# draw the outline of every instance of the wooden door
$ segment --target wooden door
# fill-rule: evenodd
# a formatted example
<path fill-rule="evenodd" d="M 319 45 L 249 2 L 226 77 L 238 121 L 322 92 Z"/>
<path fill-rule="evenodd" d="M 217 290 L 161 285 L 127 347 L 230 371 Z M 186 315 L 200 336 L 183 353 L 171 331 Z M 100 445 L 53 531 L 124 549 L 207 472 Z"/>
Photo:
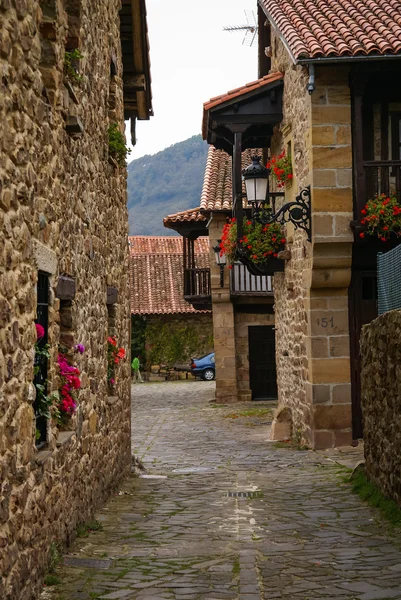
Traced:
<path fill-rule="evenodd" d="M 273 326 L 251 326 L 248 328 L 249 350 L 249 363 L 250 385 L 253 400 L 277 399 L 277 394 L 276 360 L 275 355 L 275 334 Z"/>
<path fill-rule="evenodd" d="M 355 270 L 352 275 L 351 285 L 349 289 L 350 340 L 351 366 L 352 421 L 353 435 L 353 439 L 356 440 L 363 437 L 362 411 L 361 408 L 361 368 L 360 337 L 362 326 L 369 323 L 378 316 L 377 289 L 377 274 L 376 270 Z"/>

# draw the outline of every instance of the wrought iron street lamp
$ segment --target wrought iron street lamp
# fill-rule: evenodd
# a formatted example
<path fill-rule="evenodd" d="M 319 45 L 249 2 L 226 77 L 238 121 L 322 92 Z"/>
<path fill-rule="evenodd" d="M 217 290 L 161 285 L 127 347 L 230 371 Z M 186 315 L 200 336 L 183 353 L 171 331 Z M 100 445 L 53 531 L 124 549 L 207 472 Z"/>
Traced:
<path fill-rule="evenodd" d="M 259 156 L 251 156 L 252 164 L 250 165 L 241 172 L 245 183 L 246 193 L 248 203 L 252 204 L 257 203 L 265 203 L 267 196 L 270 171 L 260 163 L 261 157 Z"/>
<path fill-rule="evenodd" d="M 224 288 L 224 268 L 226 264 L 227 260 L 226 255 L 224 252 L 223 254 L 220 247 L 221 241 L 219 239 L 217 244 L 213 249 L 215 253 L 215 257 L 216 263 L 220 268 L 220 287 Z"/>
<path fill-rule="evenodd" d="M 260 162 L 260 157 L 252 156 L 252 164 L 242 171 L 243 178 L 245 182 L 247 201 L 252 208 L 252 221 L 266 225 L 275 222 L 282 224 L 289 222 L 293 223 L 295 227 L 302 229 L 307 233 L 308 241 L 311 241 L 311 218 L 310 195 L 310 187 L 305 187 L 293 201 L 286 203 L 275 213 L 275 201 L 276 197 L 284 197 L 284 193 L 280 192 L 270 193 L 268 185 L 270 170 L 264 167 Z"/>

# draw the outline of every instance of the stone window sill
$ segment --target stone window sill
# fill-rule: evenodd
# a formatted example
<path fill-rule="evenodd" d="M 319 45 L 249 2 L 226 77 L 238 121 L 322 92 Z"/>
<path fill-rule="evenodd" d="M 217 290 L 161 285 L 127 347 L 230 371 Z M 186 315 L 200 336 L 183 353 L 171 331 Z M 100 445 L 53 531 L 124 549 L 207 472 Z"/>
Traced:
<path fill-rule="evenodd" d="M 49 450 L 42 450 L 38 452 L 36 456 L 36 463 L 40 465 L 42 465 L 53 455 L 53 451 Z"/>
<path fill-rule="evenodd" d="M 64 431 L 59 433 L 56 443 L 56 449 L 54 450 L 43 449 L 38 452 L 35 458 L 37 465 L 41 465 L 45 464 L 48 459 L 55 453 L 57 449 L 63 446 L 69 442 L 75 434 L 75 431 Z"/>
<path fill-rule="evenodd" d="M 75 434 L 75 431 L 61 431 L 63 432 L 59 432 L 58 437 L 56 443 L 57 447 L 61 447 L 67 443 Z"/>

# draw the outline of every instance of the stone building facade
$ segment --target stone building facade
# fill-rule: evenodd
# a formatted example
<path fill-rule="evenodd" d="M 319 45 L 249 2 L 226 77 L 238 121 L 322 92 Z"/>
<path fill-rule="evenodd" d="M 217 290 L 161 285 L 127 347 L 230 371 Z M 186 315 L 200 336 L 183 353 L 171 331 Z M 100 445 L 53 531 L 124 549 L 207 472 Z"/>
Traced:
<path fill-rule="evenodd" d="M 27 600 L 37 597 L 52 547 L 72 541 L 78 524 L 89 520 L 130 469 L 130 410 L 129 361 L 125 357 L 115 369 L 115 387 L 109 388 L 107 370 L 107 336 L 115 336 L 119 346 L 129 351 L 129 306 L 126 186 L 126 169 L 118 164 L 108 139 L 110 126 L 122 132 L 124 116 L 135 121 L 137 96 L 129 81 L 123 79 L 132 67 L 133 39 L 147 60 L 144 3 L 136 3 L 142 25 L 134 30 L 131 0 L 92 3 L 87 0 L 52 0 L 24 2 L 9 0 L 0 3 L 0 291 L 0 597 L 9 600 Z M 76 413 L 60 426 L 53 408 L 60 403 L 55 398 L 50 418 L 44 417 L 34 370 L 36 334 L 35 321 L 42 323 L 49 353 L 42 382 L 46 396 L 60 390 L 59 351 L 80 371 L 81 388 L 77 391 Z M 147 105 L 145 119 L 151 115 L 150 94 L 140 100 Z M 86 347 L 83 355 L 73 351 L 77 343 Z M 145 67 L 140 76 L 149 83 L 150 75 Z"/>
<path fill-rule="evenodd" d="M 213 315 L 213 328 L 216 371 L 216 390 L 215 394 L 216 402 L 223 403 L 232 403 L 240 401 L 251 401 L 255 396 L 250 375 L 251 361 L 249 345 L 250 341 L 250 327 L 265 327 L 274 330 L 275 317 L 273 313 L 273 297 L 271 289 L 259 294 L 253 294 L 249 286 L 244 286 L 241 295 L 237 295 L 233 280 L 233 272 L 225 267 L 224 274 L 224 288 L 220 284 L 220 270 L 215 260 L 215 254 L 213 250 L 221 239 L 224 226 L 227 218 L 226 214 L 211 210 L 213 217 L 209 227 L 209 235 L 211 250 L 210 260 L 211 282 L 211 295 Z M 231 171 L 230 158 L 226 156 L 225 168 L 220 163 L 220 176 L 225 169 Z M 205 207 L 206 192 L 210 201 L 211 195 L 204 184 L 203 204 Z M 267 389 L 265 398 L 275 399 L 276 395 L 275 389 L 271 394 Z M 271 355 L 271 367 L 275 356 Z M 249 158 L 248 153 L 244 158 L 244 162 Z M 266 364 L 266 371 L 270 365 Z"/>
<path fill-rule="evenodd" d="M 265 158 L 285 151 L 292 158 L 293 180 L 285 189 L 284 203 L 295 201 L 301 191 L 311 188 L 311 237 L 290 223 L 285 224 L 286 247 L 284 271 L 274 274 L 274 298 L 277 376 L 279 407 L 287 407 L 286 414 L 291 414 L 293 432 L 299 440 L 314 448 L 347 445 L 363 436 L 360 400 L 361 379 L 359 341 L 361 327 L 377 314 L 376 269 L 377 241 L 364 234 L 360 213 L 368 199 L 382 193 L 400 198 L 399 142 L 401 87 L 396 76 L 400 47 L 393 34 L 393 26 L 398 30 L 398 14 L 389 3 L 372 1 L 365 12 L 358 3 L 349 2 L 341 17 L 351 35 L 346 36 L 335 15 L 338 2 L 318 0 L 309 8 L 294 0 L 259 0 L 259 80 L 212 99 L 204 105 L 203 137 L 219 151 L 226 150 L 233 158 L 232 194 L 235 199 L 235 215 L 240 214 L 241 153 L 257 145 L 263 148 Z M 386 15 L 386 26 L 378 33 L 373 27 L 367 37 L 361 33 L 379 14 Z M 218 167 L 212 177 L 218 179 Z"/>
<path fill-rule="evenodd" d="M 300 189 L 311 186 L 312 194 L 312 243 L 307 242 L 305 233 L 287 224 L 287 248 L 291 253 L 284 272 L 276 274 L 274 279 L 279 403 L 292 409 L 293 429 L 301 434 L 304 442 L 315 448 L 337 446 L 352 443 L 350 361 L 348 313 L 348 287 L 350 283 L 353 233 L 349 225 L 353 218 L 350 93 L 347 67 L 322 67 L 316 74 L 316 88 L 311 96 L 307 90 L 309 74 L 305 66 L 294 67 L 290 57 L 277 33 L 272 31 L 272 70 L 284 72 L 283 121 L 272 136 L 271 153 L 275 155 L 285 149 L 293 156 L 293 183 L 286 191 L 285 202 L 293 201 Z"/>

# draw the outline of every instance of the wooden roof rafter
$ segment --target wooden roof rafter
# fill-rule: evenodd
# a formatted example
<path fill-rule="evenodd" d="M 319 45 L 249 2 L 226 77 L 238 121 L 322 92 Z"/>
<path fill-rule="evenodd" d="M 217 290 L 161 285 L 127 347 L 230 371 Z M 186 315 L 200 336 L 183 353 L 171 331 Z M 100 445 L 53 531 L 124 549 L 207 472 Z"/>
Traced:
<path fill-rule="evenodd" d="M 135 127 L 135 119 L 147 120 L 153 115 L 151 85 L 149 45 L 146 5 L 146 0 L 122 0 L 122 7 L 120 13 L 120 25 L 123 62 L 123 83 L 125 119 L 132 119 L 132 125 L 131 129 L 134 137 Z"/>

